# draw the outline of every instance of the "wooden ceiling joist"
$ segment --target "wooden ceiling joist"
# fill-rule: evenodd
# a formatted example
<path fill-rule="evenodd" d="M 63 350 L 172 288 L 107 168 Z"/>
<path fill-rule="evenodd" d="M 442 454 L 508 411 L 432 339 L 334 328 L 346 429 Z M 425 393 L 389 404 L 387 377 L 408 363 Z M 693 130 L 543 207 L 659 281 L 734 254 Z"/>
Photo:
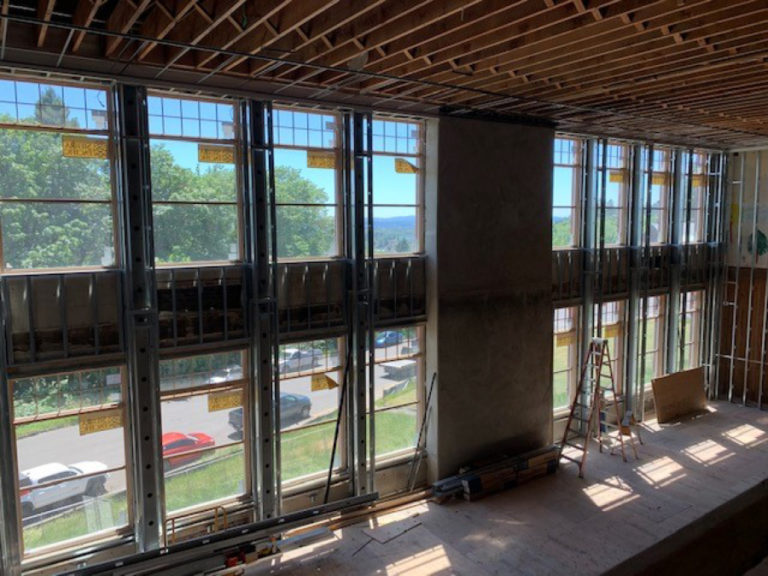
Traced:
<path fill-rule="evenodd" d="M 79 66 L 97 56 L 137 66 L 156 76 L 173 71 L 198 79 L 200 86 L 226 78 L 283 95 L 382 105 L 405 111 L 435 111 L 444 106 L 483 113 L 524 114 L 546 117 L 574 130 L 602 125 L 606 134 L 665 135 L 677 141 L 730 145 L 768 141 L 768 97 L 764 97 L 768 57 L 768 4 L 763 0 L 263 0 L 86 0 L 79 2 L 47 0 L 2 0 L 0 60 L 39 51 L 54 53 L 61 65 Z M 18 26 L 7 26 L 15 18 Z"/>

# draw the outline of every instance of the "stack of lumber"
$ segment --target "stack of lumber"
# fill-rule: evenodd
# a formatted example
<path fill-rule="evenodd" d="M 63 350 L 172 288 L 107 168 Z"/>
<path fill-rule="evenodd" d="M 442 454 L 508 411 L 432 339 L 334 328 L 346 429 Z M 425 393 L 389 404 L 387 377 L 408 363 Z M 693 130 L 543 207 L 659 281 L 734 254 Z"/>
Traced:
<path fill-rule="evenodd" d="M 472 501 L 505 489 L 513 487 L 538 477 L 553 473 L 557 470 L 558 462 L 558 449 L 554 446 L 550 446 L 535 451 L 515 456 L 502 456 L 494 459 L 476 463 L 461 469 L 458 475 L 449 477 L 435 483 L 433 487 L 433 495 L 439 500 L 454 496 L 462 496 L 467 500 Z"/>

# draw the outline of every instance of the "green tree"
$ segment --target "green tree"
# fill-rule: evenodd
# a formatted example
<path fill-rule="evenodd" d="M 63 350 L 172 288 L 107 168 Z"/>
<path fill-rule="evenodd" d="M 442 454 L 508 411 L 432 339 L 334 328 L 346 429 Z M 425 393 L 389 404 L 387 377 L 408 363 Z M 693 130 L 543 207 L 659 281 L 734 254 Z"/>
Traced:
<path fill-rule="evenodd" d="M 277 202 L 277 252 L 279 257 L 325 256 L 332 252 L 335 233 L 335 224 L 333 216 L 322 205 L 330 202 L 326 192 L 308 179 L 302 177 L 299 169 L 287 166 L 276 166 L 275 171 L 275 183 Z M 294 204 L 280 206 L 279 204 Z"/>

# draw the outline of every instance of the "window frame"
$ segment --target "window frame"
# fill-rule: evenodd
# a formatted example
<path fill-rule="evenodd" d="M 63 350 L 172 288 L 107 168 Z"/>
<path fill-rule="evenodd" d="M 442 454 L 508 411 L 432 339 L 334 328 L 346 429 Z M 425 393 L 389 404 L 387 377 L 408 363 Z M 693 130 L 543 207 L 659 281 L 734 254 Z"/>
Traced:
<path fill-rule="evenodd" d="M 191 360 L 197 358 L 212 358 L 217 355 L 239 353 L 242 372 L 239 378 L 226 379 L 220 382 L 186 386 L 164 390 L 161 383 L 164 377 L 159 378 L 159 397 L 158 406 L 161 414 L 160 437 L 172 430 L 166 431 L 162 418 L 163 407 L 165 403 L 183 399 L 209 395 L 213 393 L 239 390 L 241 394 L 242 422 L 242 432 L 240 440 L 189 451 L 183 454 L 210 453 L 240 445 L 243 452 L 243 493 L 230 495 L 172 510 L 167 506 L 167 501 L 163 503 L 163 524 L 166 528 L 172 521 L 197 513 L 204 513 L 228 504 L 236 504 L 251 500 L 255 501 L 257 496 L 251 493 L 252 465 L 250 454 L 250 439 L 247 433 L 249 414 L 247 408 L 250 404 L 249 354 L 246 348 L 234 348 L 232 349 L 168 355 L 160 358 L 159 364 L 181 360 Z M 218 369 L 212 366 L 207 370 L 191 373 L 192 377 L 207 375 L 209 380 L 215 376 Z M 160 459 L 163 463 L 163 485 L 167 484 L 168 478 L 161 446 Z M 183 431 L 185 439 L 189 437 L 190 431 Z M 168 459 L 182 455 L 170 455 Z M 226 412 L 237 407 L 221 410 Z"/>
<path fill-rule="evenodd" d="M 595 168 L 598 181 L 595 200 L 596 222 L 599 222 L 602 210 L 600 184 L 603 177 L 603 171 L 607 171 L 605 176 L 606 188 L 606 199 L 609 193 L 608 188 L 611 183 L 612 173 L 619 173 L 620 177 L 618 198 L 619 204 L 615 206 L 605 205 L 606 215 L 609 210 L 617 210 L 617 242 L 605 242 L 605 247 L 620 247 L 627 246 L 629 240 L 628 219 L 632 170 L 630 159 L 631 149 L 629 143 L 622 141 L 610 139 L 606 140 L 599 140 L 596 149 L 596 159 Z M 602 145 L 608 146 L 605 154 L 606 166 L 602 165 L 603 156 Z M 617 150 L 618 154 L 612 154 L 612 150 Z"/>
<path fill-rule="evenodd" d="M 556 205 L 554 201 L 554 188 L 552 196 L 552 209 L 554 218 L 554 211 L 558 209 L 569 209 L 571 213 L 571 243 L 567 245 L 554 245 L 554 231 L 553 234 L 552 250 L 564 250 L 578 248 L 581 243 L 581 210 L 583 159 L 583 140 L 575 137 L 564 135 L 556 135 L 554 143 L 553 173 L 556 168 L 568 168 L 573 170 L 571 188 L 571 205 Z M 562 148 L 558 150 L 558 142 L 569 141 L 573 147 L 571 153 L 573 159 L 572 163 L 558 162 L 558 155 L 561 160 L 564 153 Z"/>
<path fill-rule="evenodd" d="M 374 367 L 394 362 L 406 360 L 414 360 L 416 364 L 415 382 L 416 390 L 416 400 L 409 402 L 380 408 L 376 408 L 374 399 L 374 430 L 376 430 L 376 415 L 385 412 L 406 408 L 415 407 L 417 428 L 423 418 L 425 409 L 426 365 L 426 343 L 427 327 L 425 323 L 411 324 L 385 327 L 374 331 L 374 342 L 379 333 L 405 330 L 410 329 L 414 331 L 414 339 L 418 342 L 417 352 L 407 353 L 398 352 L 394 357 L 387 357 L 379 358 L 374 347 Z M 419 446 L 415 443 L 413 447 L 408 447 L 381 454 L 375 450 L 375 465 L 376 469 L 407 459 L 411 459 Z M 376 380 L 374 376 L 374 392 Z"/>
<path fill-rule="evenodd" d="M 148 90 L 147 98 L 167 98 L 190 102 L 232 105 L 233 110 L 232 135 L 231 139 L 161 134 L 153 133 L 150 128 L 148 135 L 150 162 L 150 167 L 152 162 L 151 151 L 153 143 L 174 142 L 183 142 L 219 146 L 232 146 L 234 153 L 233 169 L 235 176 L 235 201 L 205 201 L 157 200 L 154 195 L 151 200 L 153 215 L 155 206 L 234 206 L 236 214 L 236 235 L 237 255 L 235 259 L 219 260 L 196 260 L 165 262 L 159 262 L 156 254 L 154 254 L 154 265 L 159 268 L 178 268 L 224 266 L 242 263 L 245 259 L 246 250 L 245 242 L 244 188 L 242 167 L 244 160 L 242 130 L 238 110 L 238 102 L 234 98 L 206 96 L 193 96 L 180 93 L 157 90 Z M 156 245 L 157 226 L 153 225 L 153 241 Z M 147 119 L 154 116 L 147 111 Z"/>
<path fill-rule="evenodd" d="M 13 82 L 15 87 L 17 82 L 37 84 L 41 86 L 98 90 L 105 94 L 105 111 L 106 125 L 104 129 L 90 128 L 78 128 L 48 125 L 25 124 L 20 121 L 16 123 L 0 122 L 0 130 L 11 130 L 50 133 L 64 135 L 70 134 L 85 137 L 94 136 L 105 139 L 107 146 L 107 160 L 109 167 L 109 198 L 104 200 L 67 198 L 57 199 L 9 198 L 0 197 L 0 207 L 4 204 L 81 205 L 95 204 L 109 206 L 111 218 L 112 249 L 112 265 L 59 266 L 22 268 L 8 268 L 5 261 L 4 242 L 0 228 L 0 274 L 41 274 L 109 270 L 119 269 L 122 265 L 121 256 L 120 224 L 119 220 L 117 190 L 118 169 L 117 162 L 118 151 L 115 142 L 116 127 L 114 120 L 115 113 L 112 87 L 107 84 L 60 79 L 53 80 L 22 76 L 0 74 L 0 81 Z M 13 98 L 18 111 L 18 95 L 17 91 Z"/>
<path fill-rule="evenodd" d="M 555 414 L 567 413 L 570 408 L 575 396 L 580 371 L 579 362 L 579 339 L 581 310 L 580 306 L 555 307 L 553 314 L 553 362 L 552 371 L 553 393 L 553 410 Z M 562 346 L 567 348 L 566 354 L 568 365 L 564 370 L 556 370 L 554 358 L 555 352 L 558 347 L 558 336 L 569 334 L 572 341 Z M 566 374 L 566 388 L 567 404 L 561 405 L 555 405 L 555 395 L 554 384 L 558 374 Z M 563 321 L 570 322 L 570 327 L 565 330 L 560 330 L 557 325 Z M 561 311 L 565 311 L 567 316 L 559 315 Z"/>
<path fill-rule="evenodd" d="M 324 204 L 290 203 L 280 202 L 275 193 L 275 213 L 279 212 L 279 207 L 302 207 L 306 208 L 321 207 L 327 208 L 332 207 L 334 211 L 334 235 L 333 253 L 328 255 L 302 256 L 277 256 L 277 262 L 282 263 L 335 260 L 345 258 L 344 247 L 346 243 L 343 190 L 343 156 L 344 152 L 342 147 L 343 117 L 340 111 L 333 109 L 304 107 L 293 105 L 276 103 L 271 110 L 273 119 L 271 139 L 274 158 L 278 150 L 287 150 L 327 152 L 331 150 L 334 154 L 334 181 L 333 202 Z M 334 144 L 332 148 L 326 147 L 287 145 L 278 143 L 278 132 L 281 127 L 276 124 L 277 112 L 295 112 L 333 116 L 336 120 L 334 128 Z M 280 232 L 276 222 L 276 234 L 279 239 Z M 274 251 L 277 255 L 277 246 Z"/>
<path fill-rule="evenodd" d="M 9 378 L 8 392 L 12 411 L 15 407 L 13 390 L 19 380 L 59 377 L 102 370 L 117 369 L 120 376 L 120 401 L 58 411 L 17 418 L 12 413 L 10 423 L 13 461 L 11 466 L 14 477 L 14 490 L 19 513 L 17 517 L 17 534 L 23 563 L 54 552 L 75 550 L 92 543 L 106 543 L 116 541 L 133 534 L 134 514 L 132 503 L 133 496 L 132 469 L 133 464 L 128 407 L 128 373 L 125 365 L 120 364 L 81 370 L 72 370 Z M 21 470 L 19 466 L 19 440 L 16 428 L 35 422 L 59 420 L 90 414 L 110 411 L 120 409 L 123 422 L 122 429 L 123 465 L 96 472 L 59 478 L 54 480 L 46 480 L 23 487 L 26 492 L 57 485 L 77 479 L 122 471 L 125 477 L 125 492 L 126 514 L 125 524 L 30 549 L 26 545 L 24 537 L 24 525 L 21 500 Z"/>
<path fill-rule="evenodd" d="M 417 245 L 416 250 L 408 252 L 377 252 L 374 247 L 373 253 L 375 258 L 381 258 L 404 257 L 423 254 L 425 249 L 425 228 L 424 224 L 425 212 L 425 195 L 426 137 L 427 125 L 424 120 L 414 119 L 395 118 L 382 114 L 373 114 L 371 129 L 373 135 L 373 125 L 377 122 L 400 124 L 411 126 L 415 125 L 418 129 L 416 153 L 400 153 L 383 150 L 377 150 L 374 137 L 374 145 L 371 151 L 372 159 L 376 157 L 390 158 L 416 158 L 419 168 L 416 179 L 415 204 L 389 203 L 379 203 L 374 201 L 372 207 L 374 215 L 376 208 L 415 208 L 415 233 Z M 376 178 L 372 160 L 372 178 Z M 376 188 L 374 187 L 372 196 L 376 197 Z M 374 223 L 374 245 L 376 233 Z M 387 138 L 383 134 L 381 138 Z"/>

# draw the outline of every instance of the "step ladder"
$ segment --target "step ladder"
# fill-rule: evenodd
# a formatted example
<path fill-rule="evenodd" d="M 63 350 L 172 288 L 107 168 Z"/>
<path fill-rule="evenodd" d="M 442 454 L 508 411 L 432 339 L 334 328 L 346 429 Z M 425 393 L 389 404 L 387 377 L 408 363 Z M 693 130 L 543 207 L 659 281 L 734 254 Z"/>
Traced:
<path fill-rule="evenodd" d="M 623 409 L 623 396 L 617 394 L 608 345 L 608 340 L 603 338 L 593 338 L 581 369 L 579 382 L 567 421 L 558 457 L 575 463 L 579 466 L 579 477 L 583 478 L 584 469 L 590 439 L 595 435 L 602 453 L 606 441 L 615 440 L 619 445 L 623 461 L 627 461 L 623 436 L 627 436 L 635 457 L 638 457 L 631 426 L 624 420 Z M 616 423 L 608 423 L 606 415 L 612 405 Z M 609 435 L 609 430 L 615 431 L 614 435 Z"/>

